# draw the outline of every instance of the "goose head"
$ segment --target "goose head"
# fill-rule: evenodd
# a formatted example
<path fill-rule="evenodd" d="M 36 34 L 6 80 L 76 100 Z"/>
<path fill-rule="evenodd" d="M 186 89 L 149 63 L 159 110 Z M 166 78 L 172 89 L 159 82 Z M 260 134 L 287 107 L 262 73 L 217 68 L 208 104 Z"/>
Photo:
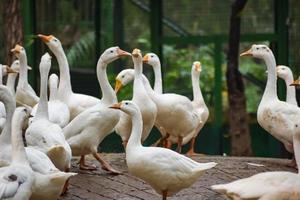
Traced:
<path fill-rule="evenodd" d="M 49 72 L 51 65 L 51 56 L 47 53 L 46 53 L 41 57 L 40 68 L 41 73 L 42 71 L 45 72 Z"/>
<path fill-rule="evenodd" d="M 291 69 L 289 67 L 282 65 L 278 65 L 276 68 L 277 76 L 284 80 L 290 77 L 293 77 Z"/>
<path fill-rule="evenodd" d="M 121 110 L 127 114 L 131 116 L 135 115 L 136 113 L 140 112 L 138 107 L 133 101 L 125 100 L 116 104 L 114 104 L 109 108 L 115 109 L 119 109 Z"/>
<path fill-rule="evenodd" d="M 254 44 L 250 49 L 240 54 L 240 56 L 253 56 L 253 57 L 262 59 L 266 56 L 271 54 L 269 53 L 273 53 L 272 52 L 268 46 L 266 45 L 258 45 Z"/>
<path fill-rule="evenodd" d="M 26 53 L 25 48 L 20 45 L 16 44 L 14 48 L 12 49 L 11 50 L 12 54 L 13 52 L 15 56 L 19 59 L 22 57 L 25 57 L 26 55 Z"/>
<path fill-rule="evenodd" d="M 134 69 L 124 69 L 126 70 L 122 70 L 117 76 L 115 80 L 116 80 L 115 87 L 115 92 L 117 93 L 122 87 L 127 85 L 129 82 L 133 81 L 134 77 Z"/>
<path fill-rule="evenodd" d="M 143 63 L 149 64 L 150 65 L 154 67 L 159 65 L 157 64 L 160 64 L 160 61 L 158 56 L 154 53 L 147 53 L 143 58 Z"/>
<path fill-rule="evenodd" d="M 121 49 L 117 46 L 113 47 L 111 47 L 105 50 L 100 57 L 100 60 L 105 63 L 108 64 L 116 60 L 121 57 L 126 56 L 131 56 L 131 54 Z"/>
<path fill-rule="evenodd" d="M 16 61 L 12 61 L 14 62 L 12 63 L 10 68 L 16 72 L 17 73 L 19 73 L 20 68 L 20 64 L 19 60 L 14 60 Z M 33 69 L 29 66 L 27 66 L 28 71 L 29 70 L 31 70 Z M 9 73 L 8 71 L 7 73 Z"/>
<path fill-rule="evenodd" d="M 62 45 L 60 41 L 56 37 L 52 35 L 48 35 L 48 36 L 46 35 L 38 34 L 38 37 L 49 47 L 52 52 L 55 52 L 55 50 L 60 49 L 62 49 Z"/>
<path fill-rule="evenodd" d="M 131 54 L 134 61 L 143 62 L 143 59 L 142 54 L 140 49 L 135 48 L 132 52 L 132 54 Z"/>
<path fill-rule="evenodd" d="M 192 72 L 195 74 L 200 74 L 202 70 L 202 67 L 200 62 L 198 61 L 194 61 L 196 62 L 193 62 L 192 68 Z"/>
<path fill-rule="evenodd" d="M 5 76 L 10 73 L 19 73 L 17 71 L 11 68 L 7 65 L 4 65 L 0 64 L 0 66 L 2 70 L 2 76 Z"/>

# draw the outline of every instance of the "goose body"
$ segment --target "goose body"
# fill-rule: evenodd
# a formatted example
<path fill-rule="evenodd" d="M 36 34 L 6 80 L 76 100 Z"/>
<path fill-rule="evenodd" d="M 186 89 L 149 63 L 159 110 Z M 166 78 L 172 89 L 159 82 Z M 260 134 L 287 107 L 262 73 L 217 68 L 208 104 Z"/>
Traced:
<path fill-rule="evenodd" d="M 288 172 L 279 171 L 277 172 L 270 172 L 260 173 L 247 178 L 242 179 L 226 184 L 215 185 L 211 187 L 214 190 L 222 193 L 232 198 L 234 197 L 238 200 L 255 199 L 259 199 L 263 197 L 265 198 L 275 192 L 282 190 L 288 190 L 294 187 L 299 189 L 300 185 L 300 179 L 299 175 L 294 173 Z M 279 195 L 281 194 L 276 194 Z"/>
<path fill-rule="evenodd" d="M 32 192 L 32 188 L 35 180 L 26 155 L 21 134 L 22 130 L 22 124 L 26 117 L 26 112 L 25 114 L 24 108 L 18 108 L 15 113 L 13 117 L 11 126 L 12 128 L 12 135 L 11 139 L 12 149 L 12 161 L 9 166 L 4 167 L 0 168 L 0 199 L 24 200 L 28 200 L 31 196 Z M 1 87 L 0 89 L 0 96 L 3 95 Z"/>
<path fill-rule="evenodd" d="M 49 121 L 54 123 L 58 125 L 62 128 L 66 126 L 69 122 L 70 118 L 70 112 L 68 106 L 57 98 L 57 97 L 58 78 L 56 74 L 51 74 L 49 78 L 49 85 L 50 95 L 48 103 L 49 113 Z M 33 108 L 31 114 L 33 117 L 34 115 L 35 117 L 38 105 L 37 103 Z"/>
<path fill-rule="evenodd" d="M 70 120 L 74 119 L 77 115 L 86 109 L 95 105 L 98 103 L 100 103 L 100 99 L 87 95 L 75 93 L 72 91 L 72 87 L 71 83 L 69 65 L 66 56 L 63 49 L 62 45 L 58 39 L 51 35 L 47 36 L 39 34 L 38 36 L 43 40 L 54 54 L 56 57 L 58 62 L 60 74 L 59 80 L 59 84 L 57 94 L 57 99 L 58 99 L 63 102 L 68 106 L 70 113 Z"/>
<path fill-rule="evenodd" d="M 35 92 L 29 84 L 28 82 L 27 63 L 27 58 L 25 50 L 22 46 L 18 45 L 16 45 L 14 49 L 11 50 L 16 56 L 19 59 L 20 65 L 19 80 L 17 85 L 16 94 L 16 101 L 18 105 L 23 105 L 31 107 L 38 103 L 39 99 Z"/>
<path fill-rule="evenodd" d="M 84 156 L 88 154 L 92 154 L 101 164 L 103 168 L 110 171 L 114 173 L 119 173 L 106 163 L 97 153 L 98 146 L 105 137 L 113 131 L 115 127 L 119 120 L 120 114 L 118 111 L 113 111 L 107 107 L 112 104 L 117 102 L 117 98 L 115 93 L 110 84 L 107 77 L 106 70 L 108 63 L 112 62 L 122 56 L 131 55 L 117 47 L 111 47 L 105 51 L 100 57 L 97 64 L 97 75 L 103 96 L 102 97 L 101 102 L 87 109 L 76 116 L 63 130 L 66 138 L 72 149 L 72 154 L 75 156 L 81 156 L 80 167 L 82 169 L 90 169 L 94 168 L 85 164 L 84 160 Z"/>
<path fill-rule="evenodd" d="M 286 66 L 282 65 L 278 65 L 276 68 L 277 76 L 285 81 L 286 85 L 286 102 L 296 106 L 298 106 L 296 98 L 296 92 L 295 87 L 290 86 L 294 81 L 293 74 L 290 68 Z"/>
<path fill-rule="evenodd" d="M 42 58 L 40 63 L 41 83 L 41 88 L 40 99 L 36 115 L 33 119 L 31 123 L 25 133 L 26 143 L 27 141 L 28 146 L 31 146 L 47 154 L 56 167 L 61 170 L 64 171 L 70 168 L 71 160 L 71 149 L 65 138 L 63 133 L 61 127 L 54 123 L 49 121 L 48 114 L 47 89 L 47 85 L 48 75 L 51 65 L 51 58 L 47 52 Z"/>
<path fill-rule="evenodd" d="M 46 154 L 32 147 L 26 147 L 25 150 L 28 161 L 30 166 L 33 171 L 33 176 L 36 178 L 32 187 L 32 194 L 30 198 L 32 200 L 38 200 L 42 199 L 49 200 L 57 199 L 61 193 L 63 189 L 64 184 L 67 179 L 76 174 L 74 173 L 68 173 L 60 172 L 54 165 L 51 161 Z M 15 101 L 13 97 L 8 88 L 1 86 L 0 89 L 0 98 L 6 107 L 8 118 L 4 129 L 1 135 L 0 140 L 1 151 L 0 152 L 0 167 L 8 166 L 12 163 L 11 156 L 11 152 L 14 150 L 10 142 L 11 138 L 11 132 L 12 127 L 10 124 L 12 115 L 15 109 Z M 20 122 L 24 122 L 24 120 L 20 120 Z M 19 125 L 22 126 L 22 124 Z"/>
<path fill-rule="evenodd" d="M 143 81 L 143 76 L 142 72 L 143 68 L 142 63 L 142 56 L 139 49 L 135 49 L 132 54 L 134 65 L 134 77 L 133 96 L 132 101 L 136 103 L 139 107 L 142 114 L 143 123 L 143 127 L 142 140 L 143 141 L 148 137 L 154 125 L 156 118 L 157 112 L 157 108 L 155 104 L 148 94 L 144 86 Z M 122 112 L 120 120 L 115 129 L 116 133 L 120 135 L 125 146 L 130 136 L 131 130 L 131 125 L 132 125 L 130 117 L 126 114 Z"/>
<path fill-rule="evenodd" d="M 142 128 L 142 117 L 138 106 L 132 101 L 122 101 L 121 103 L 115 104 L 110 108 L 116 109 L 120 109 L 127 114 L 131 116 L 132 122 L 132 128 L 130 138 L 126 147 L 126 162 L 130 173 L 142 179 L 151 185 L 157 193 L 162 194 L 164 200 L 169 196 L 172 196 L 182 189 L 190 186 L 202 175 L 205 170 L 212 168 L 217 164 L 213 162 L 207 163 L 200 163 L 196 162 L 191 159 L 177 153 L 168 149 L 157 147 L 143 147 L 141 143 Z"/>
<path fill-rule="evenodd" d="M 285 145 L 290 152 L 294 150 L 297 166 L 300 166 L 300 147 L 299 136 L 300 134 L 298 125 L 300 112 L 298 107 L 285 102 L 279 101 L 276 91 L 276 65 L 274 56 L 271 50 L 266 45 L 252 45 L 252 47 L 247 51 L 241 54 L 241 56 L 247 55 L 263 59 L 266 63 L 268 70 L 268 78 L 267 83 L 261 102 L 260 102 L 257 115 L 259 124 L 271 134 L 285 144 Z M 277 200 L 280 197 L 288 199 L 295 199 L 294 189 L 300 187 L 300 180 L 299 173 L 297 174 L 289 172 L 266 172 L 264 173 L 260 173 L 248 178 L 242 179 L 227 184 L 213 185 L 212 189 L 225 194 L 231 198 L 239 200 L 254 199 L 258 199 L 262 200 L 273 199 L 275 194 Z"/>

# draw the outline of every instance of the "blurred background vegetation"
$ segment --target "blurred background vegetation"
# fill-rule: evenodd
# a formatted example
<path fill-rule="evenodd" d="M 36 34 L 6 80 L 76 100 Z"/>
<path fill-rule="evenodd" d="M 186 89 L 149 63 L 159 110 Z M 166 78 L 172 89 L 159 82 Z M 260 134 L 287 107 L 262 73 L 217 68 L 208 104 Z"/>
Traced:
<path fill-rule="evenodd" d="M 210 109 L 209 123 L 200 135 L 198 146 L 198 151 L 221 154 L 229 152 L 228 128 L 227 117 L 228 108 L 226 78 L 225 80 L 227 43 L 229 30 L 229 22 L 232 0 L 173 0 L 168 1 L 142 0 L 26 0 L 22 2 L 22 14 L 25 32 L 24 47 L 32 53 L 28 63 L 35 68 L 30 76 L 32 85 L 37 89 L 38 83 L 37 63 L 41 54 L 48 50 L 42 42 L 35 39 L 35 33 L 54 34 L 63 44 L 72 72 L 72 83 L 74 91 L 81 92 L 97 96 L 101 96 L 95 73 L 96 61 L 103 50 L 113 45 L 117 45 L 130 52 L 133 48 L 140 48 L 144 54 L 153 51 L 161 56 L 163 76 L 164 92 L 172 92 L 192 97 L 192 89 L 190 75 L 191 66 L 193 61 L 200 60 L 203 66 L 200 83 L 205 100 Z M 300 1 L 294 0 L 261 0 L 257 1 L 249 1 L 242 13 L 241 29 L 242 40 L 240 47 L 242 51 L 254 43 L 264 43 L 270 45 L 278 56 L 278 43 L 284 43 L 285 47 L 284 51 L 288 56 L 286 60 L 281 59 L 279 64 L 285 64 L 291 66 L 295 74 L 299 74 L 300 59 L 299 54 L 300 12 Z M 245 81 L 247 108 L 253 142 L 254 155 L 267 156 L 283 156 L 282 151 L 272 151 L 273 147 L 268 146 L 269 137 L 256 123 L 256 111 L 263 92 L 266 76 L 264 64 L 257 60 L 251 59 L 241 59 L 240 64 L 240 70 Z M 113 85 L 114 79 L 118 72 L 127 67 L 132 67 L 131 59 L 126 59 L 111 65 L 108 73 L 110 81 Z M 278 30 L 279 15 L 278 11 L 285 8 L 280 7 L 283 2 L 286 7 L 288 14 L 280 28 L 288 30 L 288 36 L 282 36 Z M 131 99 L 132 87 L 128 86 L 117 96 L 121 99 Z M 4 46 L 3 39 L 3 18 L 0 18 L 0 45 Z M 152 69 L 145 65 L 144 70 L 146 75 L 153 81 Z M 0 51 L 0 60 L 4 60 L 7 53 L 3 47 Z M 53 59 L 53 72 L 58 72 L 57 62 Z M 3 1 L 0 1 L 0 7 L 3 11 Z M 217 108 L 215 104 L 221 104 Z"/>

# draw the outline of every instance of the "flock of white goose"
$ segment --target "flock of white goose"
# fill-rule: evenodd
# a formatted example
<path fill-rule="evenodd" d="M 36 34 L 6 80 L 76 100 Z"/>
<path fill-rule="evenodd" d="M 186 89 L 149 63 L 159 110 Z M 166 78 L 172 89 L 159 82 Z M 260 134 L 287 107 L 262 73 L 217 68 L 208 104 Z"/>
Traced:
<path fill-rule="evenodd" d="M 1 64 L 0 75 L 0 124 L 2 131 L 0 135 L 0 199 L 27 200 L 25 199 L 39 200 L 56 199 L 67 190 L 69 178 L 75 175 L 70 170 L 72 156 L 80 156 L 79 167 L 83 170 L 96 170 L 96 167 L 85 162 L 85 156 L 91 154 L 101 165 L 103 169 L 115 174 L 121 173 L 104 160 L 97 152 L 98 146 L 106 136 L 115 131 L 122 139 L 126 152 L 126 162 L 130 173 L 142 179 L 151 185 L 157 193 L 161 194 L 163 200 L 184 188 L 191 186 L 206 170 L 217 166 L 215 162 L 199 163 L 181 154 L 181 146 L 191 141 L 191 147 L 188 154 L 193 154 L 196 137 L 208 119 L 209 112 L 203 98 L 199 84 L 201 65 L 198 61 L 192 64 L 191 75 L 193 90 L 193 101 L 184 96 L 172 93 L 163 93 L 160 60 L 154 53 L 148 53 L 143 58 L 140 49 L 134 49 L 132 53 L 125 52 L 118 47 L 111 47 L 104 51 L 97 62 L 97 76 L 102 93 L 101 99 L 86 95 L 73 93 L 68 62 L 62 46 L 59 40 L 53 36 L 38 35 L 54 54 L 58 62 L 60 75 L 50 74 L 48 85 L 48 77 L 51 65 L 51 56 L 46 52 L 42 57 L 40 63 L 40 96 L 38 97 L 28 82 L 28 69 L 25 49 L 18 44 L 11 50 L 18 59 L 9 67 Z M 258 109 L 258 121 L 262 127 L 285 144 L 287 150 L 295 154 L 296 163 L 300 167 L 300 120 L 300 110 L 297 105 L 295 94 L 295 88 L 289 86 L 293 80 L 293 74 L 287 66 L 277 66 L 277 74 L 287 82 L 287 102 L 278 101 L 276 89 L 276 63 L 272 52 L 266 45 L 253 45 L 250 50 L 240 55 L 251 55 L 265 60 L 268 70 L 268 81 L 263 97 Z M 299 191 L 300 179 L 297 174 L 286 172 L 267 172 L 227 184 L 211 186 L 213 189 L 222 192 L 233 199 L 275 199 L 274 195 L 295 198 L 295 194 Z M 108 80 L 106 72 L 108 64 L 124 56 L 132 57 L 134 69 L 126 69 L 120 72 L 116 78 L 115 91 L 111 86 Z M 145 147 L 141 144 L 149 135 L 154 125 L 160 130 L 162 137 L 153 147 Z M 133 81 L 133 98 L 129 101 L 125 100 L 119 103 L 116 94 L 121 88 Z M 143 75 L 143 63 L 151 64 L 155 75 L 155 81 L 153 89 L 146 76 Z M 172 143 L 177 143 L 177 149 L 178 153 L 167 148 L 155 147 L 159 144 L 168 148 Z M 7 75 L 6 87 L 2 83 L 2 77 Z M 19 73 L 19 79 L 15 90 L 16 74 Z M 50 95 L 48 100 L 48 86 Z"/>

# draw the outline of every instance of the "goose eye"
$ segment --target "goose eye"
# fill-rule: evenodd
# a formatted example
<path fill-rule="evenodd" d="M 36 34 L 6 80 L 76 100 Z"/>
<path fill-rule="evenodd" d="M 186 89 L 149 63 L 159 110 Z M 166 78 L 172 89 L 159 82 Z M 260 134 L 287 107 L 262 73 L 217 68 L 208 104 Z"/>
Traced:
<path fill-rule="evenodd" d="M 123 75 L 120 77 L 124 78 L 126 76 Z"/>
<path fill-rule="evenodd" d="M 53 40 L 56 42 L 59 40 L 55 39 Z"/>
<path fill-rule="evenodd" d="M 126 102 L 125 105 L 128 105 L 128 102 Z"/>
<path fill-rule="evenodd" d="M 155 56 L 151 55 L 151 59 L 152 58 Z"/>
<path fill-rule="evenodd" d="M 22 50 L 24 50 L 23 46 L 21 49 Z"/>
<path fill-rule="evenodd" d="M 113 50 L 111 50 L 110 53 L 113 53 Z"/>
<path fill-rule="evenodd" d="M 259 50 L 258 46 L 257 48 L 256 46 L 256 50 Z"/>

